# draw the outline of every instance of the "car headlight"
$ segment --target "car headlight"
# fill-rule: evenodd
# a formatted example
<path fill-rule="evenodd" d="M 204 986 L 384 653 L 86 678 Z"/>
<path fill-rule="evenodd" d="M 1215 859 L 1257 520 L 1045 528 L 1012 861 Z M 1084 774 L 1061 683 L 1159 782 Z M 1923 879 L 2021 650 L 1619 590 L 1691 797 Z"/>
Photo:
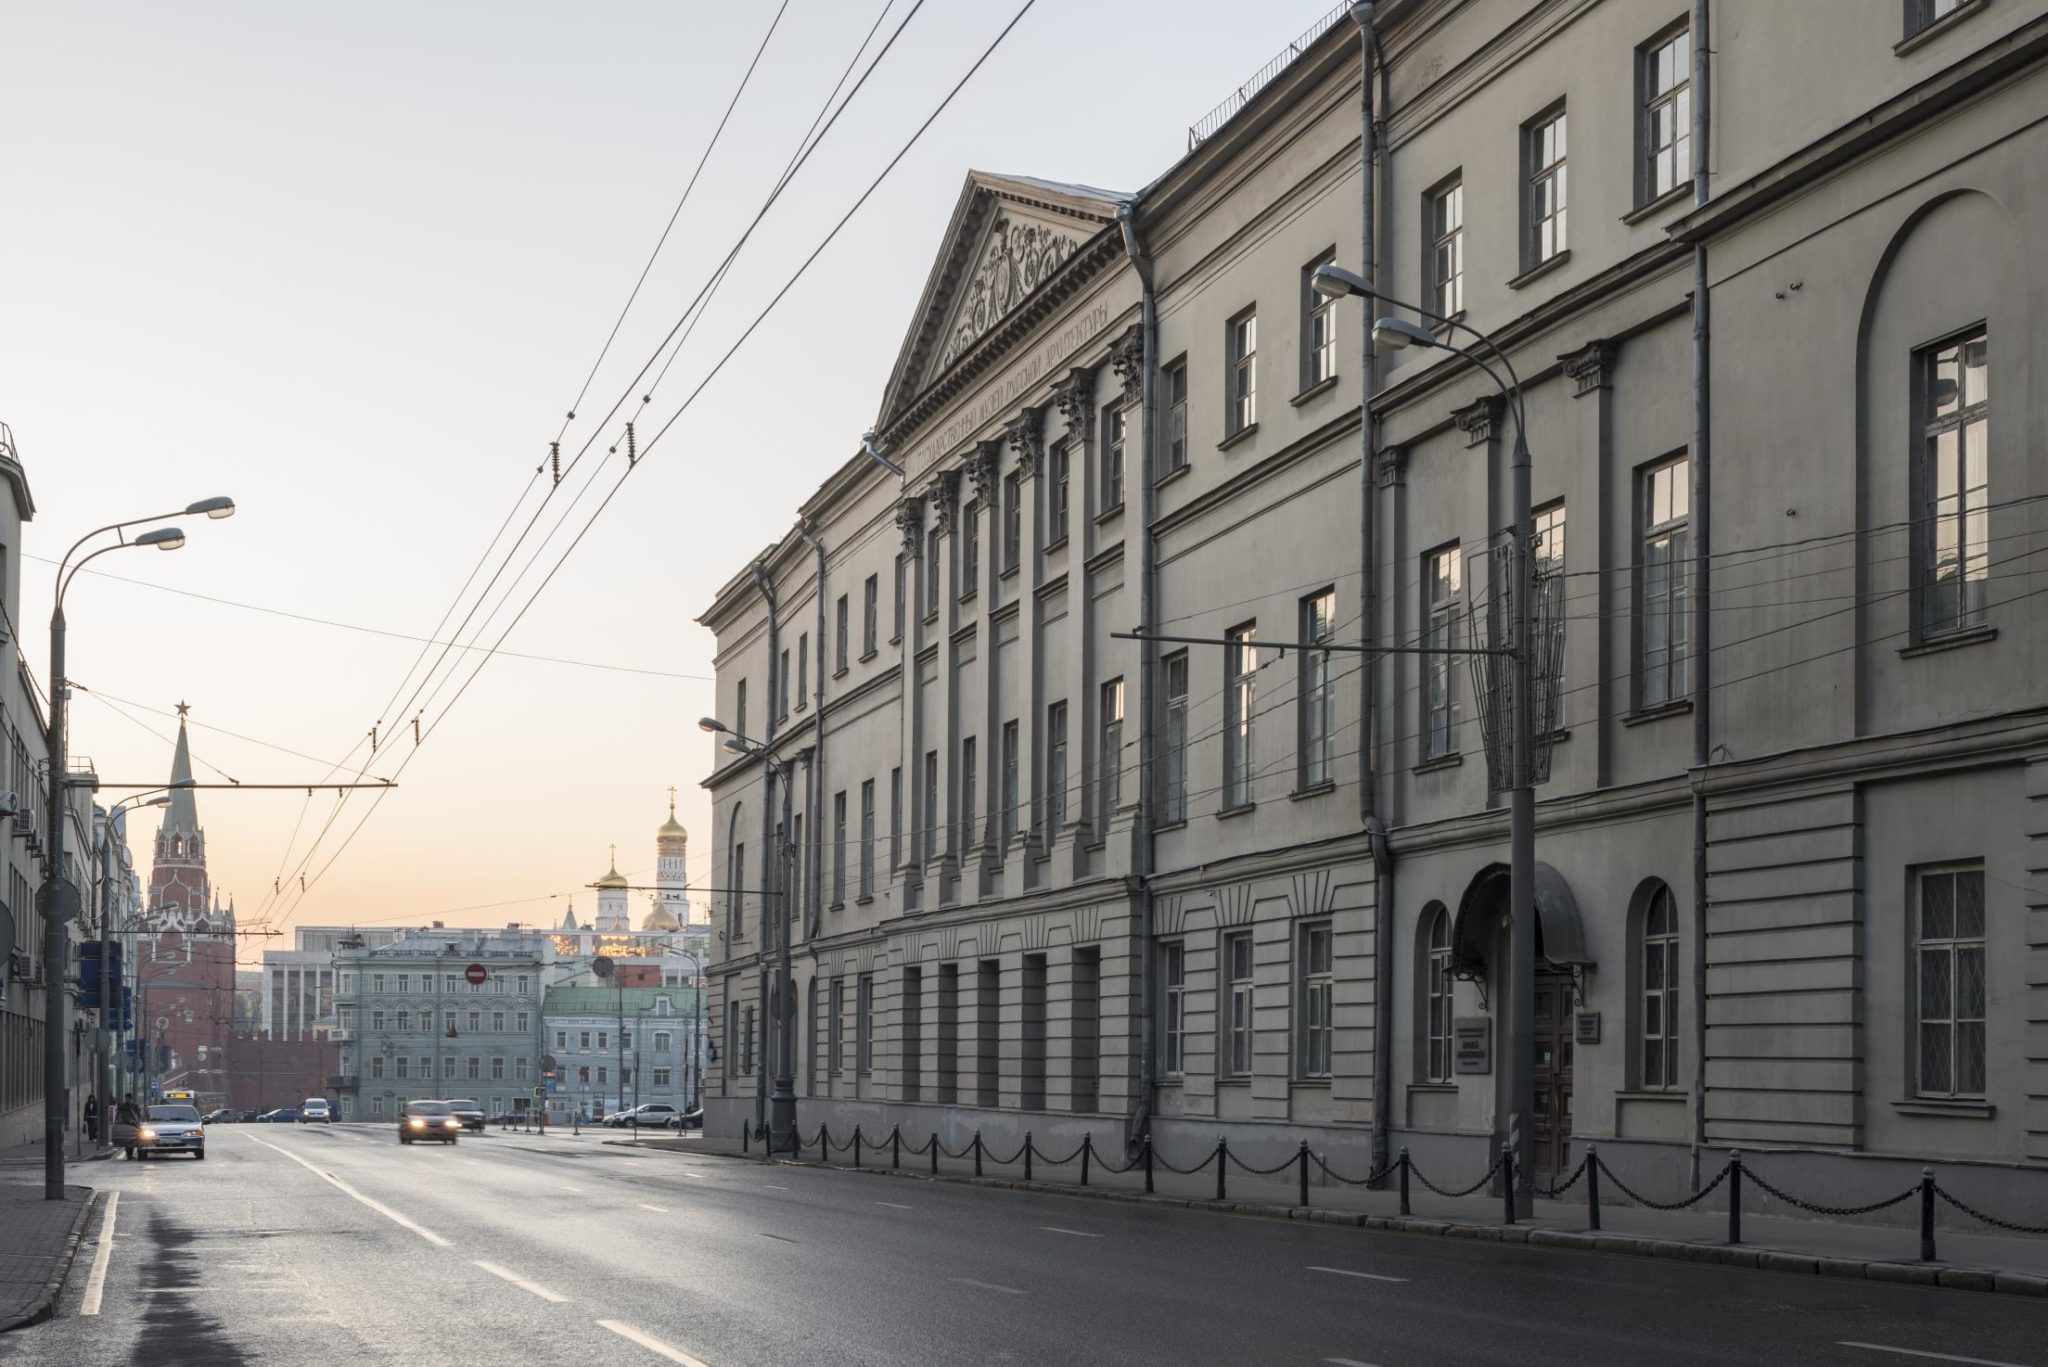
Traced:
<path fill-rule="evenodd" d="M 445 1123 L 448 1128 L 458 1128 L 461 1123 L 459 1119 L 451 1117 Z"/>
<path fill-rule="evenodd" d="M 425 1123 L 421 1118 L 412 1118 L 409 1122 L 410 1127 L 416 1129 L 424 1129 Z"/>
<path fill-rule="evenodd" d="M 143 1127 L 139 1133 L 141 1138 L 147 1140 L 153 1140 L 157 1138 L 157 1133 L 154 1129 Z"/>

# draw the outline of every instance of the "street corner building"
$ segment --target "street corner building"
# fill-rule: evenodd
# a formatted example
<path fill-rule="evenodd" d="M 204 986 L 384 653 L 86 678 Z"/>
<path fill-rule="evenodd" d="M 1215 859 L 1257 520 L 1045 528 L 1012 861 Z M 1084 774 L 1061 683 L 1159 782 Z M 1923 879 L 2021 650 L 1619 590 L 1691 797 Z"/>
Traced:
<path fill-rule="evenodd" d="M 714 772 L 711 1132 L 762 1122 L 785 1049 L 802 1128 L 923 1138 L 1118 1150 L 1141 1134 L 1179 1162 L 1215 1145 L 1268 1164 L 1308 1142 L 1353 1174 L 1405 1147 L 1432 1171 L 1478 1176 L 1509 1137 L 1508 777 L 1488 753 L 1504 722 L 1506 620 L 1521 606 L 1536 624 L 1535 1096 L 1526 1119 L 1537 1181 L 1570 1172 L 1592 1141 L 1614 1172 L 1677 1187 L 1734 1148 L 1774 1151 L 1809 1189 L 1845 1200 L 1892 1193 L 1926 1161 L 1978 1164 L 2020 1211 L 2048 1211 L 2048 635 L 2044 590 L 2048 317 L 2029 307 L 2048 280 L 2048 3 L 2038 1 L 1386 0 L 1332 13 L 1189 133 L 1186 155 L 1134 192 L 969 173 L 871 425 L 798 511 L 796 526 L 733 576 L 700 620 L 717 634 L 717 720 L 730 735 Z M 1514 424 L 1525 410 L 1535 525 L 1529 603 L 1508 594 Z M 1327 264 L 1383 298 L 1315 287 Z"/>

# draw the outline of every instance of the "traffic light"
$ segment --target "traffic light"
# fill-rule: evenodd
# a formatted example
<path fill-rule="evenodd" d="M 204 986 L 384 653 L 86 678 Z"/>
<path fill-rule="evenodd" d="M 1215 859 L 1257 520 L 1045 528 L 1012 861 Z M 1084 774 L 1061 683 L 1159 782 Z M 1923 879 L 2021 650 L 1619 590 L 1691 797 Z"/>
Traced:
<path fill-rule="evenodd" d="M 134 1028 L 134 993 L 132 988 L 122 985 L 121 990 L 122 1009 L 120 1027 L 123 1033 L 132 1035 Z M 132 1050 L 133 1042 L 132 1038 L 129 1042 Z"/>
<path fill-rule="evenodd" d="M 101 941 L 92 940 L 80 944 L 79 982 L 75 1000 L 81 1009 L 100 1009 L 103 1003 L 118 999 L 113 995 L 123 991 L 122 948 L 120 941 L 106 943 L 107 956 L 102 973 Z M 107 990 L 102 994 L 103 984 Z"/>

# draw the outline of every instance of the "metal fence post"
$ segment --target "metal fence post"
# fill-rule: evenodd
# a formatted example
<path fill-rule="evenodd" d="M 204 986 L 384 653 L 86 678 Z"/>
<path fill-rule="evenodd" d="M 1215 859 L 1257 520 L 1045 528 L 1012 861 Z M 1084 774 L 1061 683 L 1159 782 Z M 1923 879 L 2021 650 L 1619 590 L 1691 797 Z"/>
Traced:
<path fill-rule="evenodd" d="M 860 1126 L 858 1122 L 854 1128 L 852 1141 L 853 1167 L 859 1169 L 862 1165 L 861 1159 L 862 1139 Z"/>
<path fill-rule="evenodd" d="M 1214 1157 L 1217 1162 L 1217 1175 L 1216 1200 L 1220 1202 L 1226 1200 L 1226 1173 L 1228 1161 L 1227 1139 L 1220 1136 Z"/>
<path fill-rule="evenodd" d="M 1511 1142 L 1504 1142 L 1501 1151 L 1504 1176 L 1504 1209 L 1505 1223 L 1511 1227 L 1516 1223 L 1515 1202 L 1515 1155 Z"/>
<path fill-rule="evenodd" d="M 1028 1182 L 1033 1181 L 1033 1140 L 1031 1132 L 1027 1131 L 1023 1147 L 1024 1171 L 1024 1180 Z"/>
<path fill-rule="evenodd" d="M 1081 1152 L 1080 1185 L 1087 1188 L 1089 1182 L 1090 1165 L 1092 1154 L 1092 1132 L 1085 1134 Z"/>
<path fill-rule="evenodd" d="M 1403 1216 L 1411 1215 L 1410 1202 L 1410 1172 L 1411 1164 L 1407 1146 L 1401 1146 L 1398 1159 L 1399 1213 Z"/>
<path fill-rule="evenodd" d="M 978 1178 L 983 1175 L 982 1160 L 983 1145 L 980 1133 L 978 1129 L 974 1134 L 972 1146 L 974 1158 L 974 1175 Z"/>
<path fill-rule="evenodd" d="M 1920 1186 L 1920 1257 L 1922 1261 L 1931 1262 L 1937 1260 L 1934 1221 L 1935 1213 L 1935 1185 L 1934 1172 L 1931 1166 L 1924 1166 Z"/>
<path fill-rule="evenodd" d="M 891 1138 L 892 1162 L 892 1169 L 900 1169 L 900 1125 L 892 1127 Z"/>
<path fill-rule="evenodd" d="M 1739 1150 L 1731 1150 L 1729 1175 L 1728 1224 L 1728 1244 L 1741 1244 L 1741 1214 L 1742 1164 Z"/>
<path fill-rule="evenodd" d="M 829 1124 L 821 1122 L 819 1141 L 820 1153 L 820 1162 L 829 1163 L 831 1147 L 829 1139 Z M 792 1127 L 793 1135 L 796 1127 Z"/>
<path fill-rule="evenodd" d="M 938 1175 L 939 1167 L 940 1145 L 935 1132 L 931 1137 L 929 1155 L 930 1153 L 930 1173 L 933 1177 Z"/>
<path fill-rule="evenodd" d="M 750 1122 L 743 1119 L 741 1139 L 743 1155 L 749 1152 L 752 1126 Z"/>
<path fill-rule="evenodd" d="M 1599 1194 L 1599 1174 L 1600 1162 L 1595 1144 L 1588 1144 L 1586 1157 L 1588 1190 L 1588 1210 L 1589 1228 L 1597 1232 L 1601 1228 Z"/>
<path fill-rule="evenodd" d="M 1143 1141 L 1144 1185 L 1145 1194 L 1154 1194 L 1153 1144 L 1149 1132 Z"/>
<path fill-rule="evenodd" d="M 1304 1209 L 1309 1206 L 1309 1150 L 1307 1142 L 1304 1138 L 1300 1143 L 1299 1156 L 1299 1205 Z"/>

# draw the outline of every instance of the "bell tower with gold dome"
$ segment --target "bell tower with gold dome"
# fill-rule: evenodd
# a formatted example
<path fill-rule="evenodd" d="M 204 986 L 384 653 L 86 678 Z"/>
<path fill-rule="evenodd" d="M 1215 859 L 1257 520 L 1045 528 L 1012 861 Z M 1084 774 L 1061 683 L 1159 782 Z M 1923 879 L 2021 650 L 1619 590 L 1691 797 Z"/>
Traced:
<path fill-rule="evenodd" d="M 657 830 L 657 889 L 653 905 L 641 927 L 642 931 L 678 931 L 690 923 L 690 909 L 687 891 L 687 831 L 675 818 L 675 790 L 671 787 L 668 819 Z"/>

